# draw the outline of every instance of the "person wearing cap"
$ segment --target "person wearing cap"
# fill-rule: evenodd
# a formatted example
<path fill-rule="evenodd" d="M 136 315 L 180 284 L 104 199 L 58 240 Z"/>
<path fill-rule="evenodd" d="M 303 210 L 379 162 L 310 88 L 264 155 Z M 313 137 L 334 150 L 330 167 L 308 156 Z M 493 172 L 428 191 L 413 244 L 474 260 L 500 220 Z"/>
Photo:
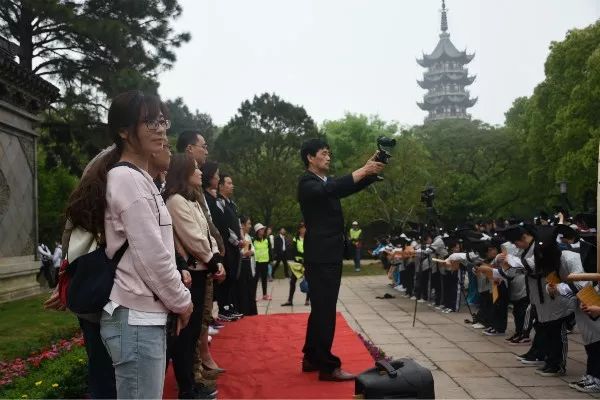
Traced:
<path fill-rule="evenodd" d="M 353 221 L 351 228 L 349 231 L 349 236 L 353 252 L 354 257 L 354 261 L 355 271 L 358 272 L 361 270 L 360 260 L 361 262 L 361 249 L 362 231 L 359 227 L 358 221 Z"/>
<path fill-rule="evenodd" d="M 269 240 L 266 236 L 266 227 L 261 223 L 257 223 L 254 227 L 255 234 L 256 236 L 253 243 L 255 249 L 256 271 L 255 289 L 254 294 L 258 286 L 258 281 L 260 278 L 262 290 L 262 300 L 271 300 L 271 297 L 267 293 L 267 288 L 268 268 L 271 258 L 271 248 Z"/>
<path fill-rule="evenodd" d="M 307 171 L 299 178 L 298 191 L 298 198 L 306 229 L 304 244 L 305 273 L 311 296 L 311 311 L 308 322 L 305 343 L 303 349 L 304 356 L 302 366 L 304 372 L 319 371 L 319 380 L 330 381 L 344 381 L 353 380 L 355 376 L 341 369 L 341 360 L 331 352 L 335 330 L 337 300 L 340 289 L 345 238 L 345 226 L 340 199 L 356 193 L 378 180 L 377 175 L 384 170 L 385 164 L 373 160 L 375 156 L 367 161 L 365 165 L 350 174 L 336 178 L 327 176 L 331 159 L 329 145 L 322 139 L 317 138 L 308 140 L 302 144 L 300 154 Z"/>

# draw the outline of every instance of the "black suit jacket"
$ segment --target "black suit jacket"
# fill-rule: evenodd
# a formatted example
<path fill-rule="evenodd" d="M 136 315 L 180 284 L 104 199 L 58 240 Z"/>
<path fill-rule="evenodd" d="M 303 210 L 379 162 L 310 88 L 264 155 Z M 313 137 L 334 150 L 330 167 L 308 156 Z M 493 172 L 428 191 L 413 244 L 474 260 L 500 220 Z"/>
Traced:
<path fill-rule="evenodd" d="M 289 249 L 289 244 L 286 240 L 286 248 L 284 252 L 283 247 L 283 242 L 279 234 L 274 237 L 274 249 L 275 257 L 279 259 L 283 259 L 287 256 Z"/>
<path fill-rule="evenodd" d="M 304 244 L 304 258 L 306 264 L 327 263 L 341 263 L 343 259 L 345 243 L 345 227 L 340 199 L 346 197 L 363 189 L 376 180 L 376 176 L 369 176 L 355 184 L 351 174 L 338 178 L 328 177 L 326 182 L 316 175 L 308 171 L 299 178 L 298 193 L 298 198 L 306 229 Z"/>

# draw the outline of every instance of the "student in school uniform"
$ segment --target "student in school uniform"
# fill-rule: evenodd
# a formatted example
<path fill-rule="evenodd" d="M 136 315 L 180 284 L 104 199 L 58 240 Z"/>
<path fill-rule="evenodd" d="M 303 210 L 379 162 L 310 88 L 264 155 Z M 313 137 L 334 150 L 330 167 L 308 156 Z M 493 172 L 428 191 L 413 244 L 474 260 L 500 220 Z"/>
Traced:
<path fill-rule="evenodd" d="M 448 313 L 459 311 L 461 284 L 459 276 L 461 272 L 459 264 L 447 266 L 442 264 L 440 267 L 440 271 L 444 271 L 441 276 L 442 280 L 442 292 L 443 294 L 442 303 L 443 308 L 441 312 Z M 447 240 L 448 246 L 448 253 L 459 253 L 461 250 L 459 241 L 455 239 Z"/>
<path fill-rule="evenodd" d="M 566 321 L 574 311 L 575 303 L 572 297 L 559 295 L 549 285 L 548 277 L 550 273 L 559 269 L 565 261 L 562 257 L 556 239 L 555 228 L 550 226 L 531 226 L 517 225 L 507 228 L 504 232 L 505 238 L 515 244 L 520 250 L 519 257 L 501 254 L 496 259 L 501 265 L 507 261 L 511 267 L 525 269 L 526 283 L 529 287 L 530 301 L 535 305 L 538 315 L 538 324 L 536 328 L 536 334 L 530 350 L 518 358 L 526 365 L 537 365 L 541 367 L 535 372 L 542 376 L 549 377 L 562 376 L 566 374 L 566 357 L 568 346 L 566 331 Z"/>

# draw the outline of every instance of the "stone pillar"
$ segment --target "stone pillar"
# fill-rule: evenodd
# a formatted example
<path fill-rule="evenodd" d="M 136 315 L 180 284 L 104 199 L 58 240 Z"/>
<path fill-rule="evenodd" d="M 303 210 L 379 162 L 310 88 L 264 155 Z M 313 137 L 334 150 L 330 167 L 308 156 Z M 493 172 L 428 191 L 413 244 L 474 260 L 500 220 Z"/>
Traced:
<path fill-rule="evenodd" d="M 36 278 L 41 263 L 36 258 L 38 237 L 37 204 L 37 167 L 36 144 L 38 135 L 35 129 L 40 122 L 39 115 L 47 105 L 58 98 L 58 89 L 15 62 L 15 56 L 18 52 L 18 47 L 0 36 L 0 302 L 32 295 L 43 290 Z"/>
<path fill-rule="evenodd" d="M 39 122 L 37 117 L 0 99 L 0 239 L 0 297 L 0 301 L 27 296 L 40 291 L 40 286 L 35 278 L 39 268 L 39 262 L 35 260 L 37 237 L 37 184 L 36 161 L 36 143 L 37 135 L 33 125 Z"/>

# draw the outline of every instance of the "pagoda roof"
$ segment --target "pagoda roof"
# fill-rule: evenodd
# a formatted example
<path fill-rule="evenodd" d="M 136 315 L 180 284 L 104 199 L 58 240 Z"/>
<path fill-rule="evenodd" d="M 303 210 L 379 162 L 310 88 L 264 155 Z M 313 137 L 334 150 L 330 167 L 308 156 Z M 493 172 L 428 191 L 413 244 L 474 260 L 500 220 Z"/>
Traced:
<path fill-rule="evenodd" d="M 467 64 L 474 58 L 474 54 L 467 54 L 466 51 L 458 51 L 451 41 L 449 33 L 444 32 L 440 34 L 440 39 L 436 47 L 431 54 L 423 54 L 423 58 L 416 61 L 423 67 L 428 67 L 434 64 L 436 61 L 447 60 L 457 61 L 463 64 Z"/>
<path fill-rule="evenodd" d="M 439 83 L 459 83 L 465 86 L 472 84 L 476 78 L 476 76 L 468 76 L 466 72 L 462 73 L 458 72 L 442 72 L 444 73 L 430 74 L 425 74 L 423 80 L 417 80 L 419 86 L 425 89 L 429 89 Z"/>
<path fill-rule="evenodd" d="M 420 108 L 424 110 L 430 110 L 435 108 L 440 105 L 456 105 L 463 106 L 467 108 L 471 107 L 475 105 L 478 99 L 476 98 L 471 99 L 465 95 L 439 95 L 441 96 L 430 98 L 425 98 L 423 103 L 419 102 L 417 103 Z"/>

